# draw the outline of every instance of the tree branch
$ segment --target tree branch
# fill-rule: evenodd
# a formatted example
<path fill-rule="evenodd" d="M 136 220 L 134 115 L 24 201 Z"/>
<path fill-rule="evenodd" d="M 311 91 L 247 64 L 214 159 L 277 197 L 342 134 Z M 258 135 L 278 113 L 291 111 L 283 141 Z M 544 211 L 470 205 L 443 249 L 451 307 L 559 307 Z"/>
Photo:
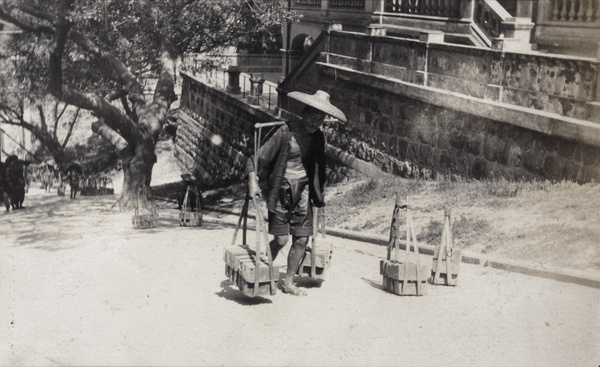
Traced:
<path fill-rule="evenodd" d="M 49 48 L 49 89 L 50 93 L 60 99 L 62 91 L 62 58 L 67 39 L 68 34 L 71 27 L 71 24 L 60 18 L 56 25 L 57 30 Z"/>
<path fill-rule="evenodd" d="M 60 119 L 66 110 L 68 106 L 68 104 L 64 103 L 63 106 L 62 111 L 61 109 L 60 113 L 57 112 L 60 101 L 56 100 L 54 106 L 54 128 L 53 132 L 55 139 L 59 140 L 57 136 L 58 126 Z M 78 110 L 77 113 L 79 112 Z"/>
<path fill-rule="evenodd" d="M 63 85 L 63 101 L 77 107 L 87 110 L 89 110 L 97 116 L 104 118 L 108 126 L 119 133 L 122 137 L 128 141 L 133 141 L 136 134 L 134 124 L 130 118 L 106 100 L 94 94 L 78 92 Z"/>
<path fill-rule="evenodd" d="M 41 129 L 37 126 L 20 118 L 16 120 L 4 120 L 3 123 L 11 125 L 19 126 L 26 129 L 32 133 L 55 157 L 62 153 L 62 151 L 59 144 L 50 136 L 48 132 Z M 34 154 L 30 152 L 24 147 L 21 147 L 24 149 L 31 155 L 39 161 L 40 161 Z"/>
<path fill-rule="evenodd" d="M 48 130 L 47 127 L 45 116 L 42 105 L 41 104 L 37 104 L 36 107 L 37 108 L 40 119 L 40 122 L 43 130 Z"/>
<path fill-rule="evenodd" d="M 69 124 L 69 128 L 66 136 L 61 146 L 63 150 L 65 149 L 68 142 L 72 133 L 74 126 L 77 121 L 78 116 L 80 112 L 80 108 L 77 108 L 75 114 L 73 118 Z"/>
<path fill-rule="evenodd" d="M 43 11 L 42 9 L 38 9 L 34 7 L 30 6 L 26 4 L 20 4 L 17 8 L 24 13 L 32 16 L 38 18 L 43 19 L 51 23 L 53 23 L 54 19 L 47 11 Z"/>
<path fill-rule="evenodd" d="M 96 133 L 113 145 L 118 151 L 121 151 L 127 147 L 128 145 L 127 141 L 124 139 L 117 133 L 107 125 L 106 125 L 102 119 L 92 123 L 92 131 Z"/>
<path fill-rule="evenodd" d="M 121 101 L 126 114 L 131 118 L 133 122 L 137 124 L 138 120 L 137 117 L 130 108 L 126 98 L 122 96 Z"/>
<path fill-rule="evenodd" d="M 121 61 L 116 58 L 112 53 L 103 51 L 77 31 L 70 31 L 69 36 L 80 48 L 106 63 L 114 72 L 118 82 L 123 83 L 129 92 L 129 98 L 136 109 L 146 104 L 143 94 L 143 88 L 136 78 Z"/>
<path fill-rule="evenodd" d="M 43 25 L 33 25 L 20 20 L 10 14 L 12 9 L 8 9 L 4 6 L 0 6 L 0 19 L 12 24 L 25 31 L 37 34 L 44 33 L 48 33 L 50 34 L 54 33 L 54 29 L 52 27 Z"/>

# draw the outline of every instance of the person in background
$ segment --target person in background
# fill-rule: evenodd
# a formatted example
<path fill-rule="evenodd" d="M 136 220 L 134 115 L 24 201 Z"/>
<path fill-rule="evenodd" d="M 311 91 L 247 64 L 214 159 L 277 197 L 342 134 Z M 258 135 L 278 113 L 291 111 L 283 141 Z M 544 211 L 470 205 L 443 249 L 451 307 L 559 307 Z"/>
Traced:
<path fill-rule="evenodd" d="M 5 164 L 5 173 L 10 203 L 13 209 L 22 209 L 25 196 L 26 179 L 25 172 L 25 166 L 29 166 L 30 162 L 19 159 L 15 154 L 7 158 Z"/>
<path fill-rule="evenodd" d="M 7 184 L 6 169 L 6 165 L 1 160 L 0 163 L 0 197 L 5 206 L 7 212 L 8 211 L 10 210 L 10 206 L 9 191 Z"/>
<path fill-rule="evenodd" d="M 67 176 L 69 181 L 70 189 L 70 199 L 76 199 L 76 195 L 79 190 L 80 183 L 82 170 L 78 165 L 73 163 L 67 169 Z"/>
<path fill-rule="evenodd" d="M 329 94 L 320 90 L 313 94 L 298 92 L 291 92 L 287 96 L 304 104 L 299 121 L 289 121 L 278 129 L 258 150 L 258 168 L 254 166 L 254 155 L 248 159 L 246 167 L 246 176 L 248 180 L 248 194 L 252 197 L 259 195 L 258 177 L 266 173 L 267 184 L 268 232 L 275 237 L 269 244 L 273 260 L 287 243 L 290 233 L 292 236 L 292 243 L 288 254 L 286 275 L 282 286 L 283 292 L 295 295 L 306 295 L 305 291 L 299 288 L 292 281 L 304 257 L 309 236 L 313 235 L 313 205 L 319 208 L 325 206 L 324 198 L 325 170 L 325 139 L 321 127 L 327 114 L 345 122 L 346 118 L 343 112 L 331 104 Z"/>

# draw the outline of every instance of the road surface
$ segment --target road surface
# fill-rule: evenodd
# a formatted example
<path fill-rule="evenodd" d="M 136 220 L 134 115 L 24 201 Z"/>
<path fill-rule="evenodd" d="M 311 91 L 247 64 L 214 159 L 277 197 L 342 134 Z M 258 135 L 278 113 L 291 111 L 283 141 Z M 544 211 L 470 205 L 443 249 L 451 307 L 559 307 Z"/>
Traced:
<path fill-rule="evenodd" d="M 230 366 L 600 366 L 600 289 L 463 264 L 457 287 L 429 286 L 427 295 L 420 297 L 401 297 L 382 290 L 378 261 L 386 255 L 382 246 L 329 237 L 334 246 L 332 263 L 325 280 L 319 283 L 305 278 L 298 280 L 309 294 L 299 298 L 280 292 L 271 297 L 248 298 L 225 280 L 222 250 L 232 242 L 234 217 L 207 213 L 202 228 L 178 227 L 177 211 L 172 203 L 159 203 L 159 228 L 147 230 L 132 230 L 130 213 L 110 209 L 115 197 L 84 197 L 73 200 L 32 189 L 27 196 L 25 209 L 0 214 L 0 365 L 5 366 L 131 365 Z M 286 260 L 282 256 L 275 262 L 283 268 Z"/>

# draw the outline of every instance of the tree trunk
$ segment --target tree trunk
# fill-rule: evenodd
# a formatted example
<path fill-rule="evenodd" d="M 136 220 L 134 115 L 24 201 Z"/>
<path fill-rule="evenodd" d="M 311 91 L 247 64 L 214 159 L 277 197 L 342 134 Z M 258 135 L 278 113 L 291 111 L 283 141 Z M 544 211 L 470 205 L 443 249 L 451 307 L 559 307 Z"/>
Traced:
<path fill-rule="evenodd" d="M 123 151 L 122 160 L 122 164 L 124 177 L 121 197 L 119 200 L 121 208 L 149 207 L 149 195 L 153 166 L 156 162 L 156 156 L 154 150 L 154 145 L 144 144 L 138 144 L 134 147 L 130 146 Z M 140 202 L 138 203 L 138 197 Z"/>
<path fill-rule="evenodd" d="M 122 194 L 120 201 L 121 207 L 142 207 L 151 198 L 141 193 L 149 194 L 153 167 L 157 160 L 155 149 L 157 143 L 169 110 L 171 103 L 177 99 L 174 92 L 175 76 L 175 64 L 176 57 L 173 46 L 170 42 L 163 40 L 161 58 L 162 70 L 155 89 L 153 101 L 149 106 L 138 101 L 133 105 L 140 118 L 132 139 L 126 139 L 129 143 L 127 148 L 123 152 L 123 162 L 124 178 Z M 138 198 L 144 202 L 137 203 Z"/>

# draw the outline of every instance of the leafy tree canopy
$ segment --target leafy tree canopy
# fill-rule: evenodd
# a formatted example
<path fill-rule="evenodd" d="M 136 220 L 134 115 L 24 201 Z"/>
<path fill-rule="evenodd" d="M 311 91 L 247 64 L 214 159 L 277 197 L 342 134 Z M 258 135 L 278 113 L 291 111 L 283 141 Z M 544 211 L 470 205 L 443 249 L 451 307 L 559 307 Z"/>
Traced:
<path fill-rule="evenodd" d="M 117 76 L 108 77 L 115 72 L 114 67 L 103 58 L 102 54 L 109 53 L 125 64 L 134 76 L 157 76 L 160 69 L 161 42 L 166 37 L 174 47 L 175 54 L 217 52 L 229 46 L 246 46 L 256 52 L 260 44 L 274 50 L 281 24 L 290 18 L 291 14 L 283 9 L 277 0 L 199 0 L 195 1 L 173 0 L 99 0 L 93 1 L 4 0 L 0 8 L 0 18 L 20 28 L 25 32 L 13 42 L 10 48 L 12 55 L 20 61 L 14 74 L 20 89 L 38 92 L 48 91 L 49 81 L 49 51 L 56 39 L 56 22 L 63 21 L 70 23 L 69 34 L 62 53 L 63 84 L 80 91 L 106 94 L 124 87 Z"/>
<path fill-rule="evenodd" d="M 176 99 L 174 91 L 176 58 L 186 53 L 218 53 L 232 46 L 256 44 L 258 38 L 266 46 L 273 31 L 292 16 L 275 0 L 15 0 L 3 0 L 0 4 L 0 19 L 23 31 L 11 41 L 0 53 L 11 67 L 0 70 L 8 101 L 22 93 L 27 98 L 37 98 L 48 93 L 61 102 L 91 112 L 98 120 L 92 125 L 94 130 L 113 143 L 125 158 L 123 164 L 126 175 L 123 192 L 132 197 L 133 190 L 150 184 L 152 168 L 156 160 L 154 150 L 171 104 Z M 143 85 L 150 78 L 156 81 L 155 86 Z M 151 99 L 147 93 L 152 87 L 155 91 Z"/>

